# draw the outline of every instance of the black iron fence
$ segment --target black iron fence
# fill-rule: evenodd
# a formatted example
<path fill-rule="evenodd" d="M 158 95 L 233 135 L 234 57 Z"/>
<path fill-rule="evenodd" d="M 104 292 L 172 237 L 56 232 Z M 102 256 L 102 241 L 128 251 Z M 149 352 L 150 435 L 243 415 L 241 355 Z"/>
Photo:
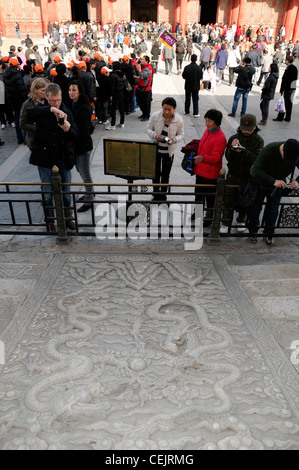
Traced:
<path fill-rule="evenodd" d="M 93 198 L 90 202 L 92 208 L 82 215 L 77 209 L 83 204 L 80 200 L 82 183 L 67 185 L 62 184 L 58 173 L 53 173 L 52 184 L 47 184 L 49 190 L 41 192 L 40 183 L 30 183 L 8 182 L 0 183 L 0 235 L 14 234 L 23 235 L 47 235 L 56 236 L 58 242 L 67 243 L 71 236 L 96 236 L 104 238 L 126 238 L 130 232 L 131 238 L 143 239 L 148 237 L 159 238 L 183 238 L 187 232 L 189 239 L 194 231 L 194 225 L 198 230 L 205 214 L 205 221 L 202 236 L 212 241 L 218 241 L 223 237 L 247 237 L 249 232 L 238 233 L 236 220 L 228 221 L 223 219 L 223 203 L 227 188 L 233 187 L 227 186 L 224 172 L 219 178 L 217 185 L 185 185 L 175 184 L 165 185 L 167 199 L 167 203 L 158 203 L 152 200 L 152 196 L 156 194 L 158 185 L 133 183 L 107 184 L 93 184 Z M 275 237 L 297 237 L 299 233 L 299 201 L 297 193 L 291 196 L 283 197 L 279 205 L 279 214 L 275 230 Z M 195 202 L 195 192 L 197 187 L 201 187 L 201 196 L 213 196 L 215 201 L 214 208 Z M 219 231 L 223 222 L 230 224 L 228 233 L 224 234 Z M 63 198 L 66 194 L 71 196 L 71 207 L 65 207 Z M 46 205 L 46 201 L 51 194 L 53 203 L 50 207 Z M 70 231 L 67 221 L 73 221 L 75 229 Z M 265 224 L 261 216 L 261 228 Z M 181 226 L 181 235 L 178 233 Z M 52 221 L 55 225 L 54 232 Z"/>

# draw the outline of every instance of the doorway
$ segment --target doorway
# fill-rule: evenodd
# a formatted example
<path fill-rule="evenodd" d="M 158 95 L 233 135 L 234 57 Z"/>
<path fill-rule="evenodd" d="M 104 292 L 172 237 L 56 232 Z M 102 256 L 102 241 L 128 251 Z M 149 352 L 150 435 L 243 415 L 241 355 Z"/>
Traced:
<path fill-rule="evenodd" d="M 72 21 L 80 22 L 88 22 L 89 20 L 89 0 L 71 0 Z"/>
<path fill-rule="evenodd" d="M 150 21 L 157 22 L 158 0 L 131 0 L 131 19 L 140 22 L 148 22 Z"/>
<path fill-rule="evenodd" d="M 217 14 L 218 0 L 201 0 L 200 3 L 200 12 L 199 23 L 203 25 L 210 23 L 214 24 L 216 21 Z"/>

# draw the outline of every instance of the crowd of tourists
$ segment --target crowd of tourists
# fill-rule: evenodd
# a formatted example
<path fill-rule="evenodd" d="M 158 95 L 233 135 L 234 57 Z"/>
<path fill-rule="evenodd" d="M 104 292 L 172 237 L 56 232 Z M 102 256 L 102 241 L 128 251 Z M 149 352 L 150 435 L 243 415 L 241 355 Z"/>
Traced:
<path fill-rule="evenodd" d="M 174 29 L 169 24 L 143 23 L 133 21 L 101 26 L 97 23 L 49 23 L 42 52 L 27 34 L 20 46 L 12 46 L 0 56 L 0 83 L 3 99 L 0 103 L 0 117 L 2 130 L 8 125 L 14 126 L 19 144 L 26 142 L 31 152 L 30 163 L 37 166 L 43 189 L 47 192 L 46 183 L 51 183 L 53 164 L 58 165 L 63 183 L 71 184 L 71 169 L 75 166 L 86 186 L 79 212 L 91 210 L 93 195 L 90 158 L 93 147 L 92 135 L 95 124 L 104 125 L 108 132 L 125 127 L 125 116 L 140 110 L 139 120 L 147 123 L 147 133 L 158 145 L 159 176 L 154 182 L 162 186 L 156 188 L 152 199 L 160 203 L 167 200 L 166 190 L 173 162 L 175 148 L 184 137 L 183 119 L 177 113 L 175 100 L 169 96 L 163 101 L 161 112 L 151 114 L 152 90 L 154 75 L 160 71 L 158 64 L 164 63 L 166 76 L 172 73 L 176 62 L 176 72 L 185 81 L 185 114 L 189 115 L 192 100 L 194 118 L 199 117 L 199 89 L 212 94 L 223 85 L 225 68 L 230 72 L 227 85 L 231 86 L 236 77 L 236 88 L 230 116 L 235 117 L 239 100 L 242 95 L 241 121 L 238 133 L 227 140 L 221 128 L 222 112 L 211 109 L 204 116 L 207 129 L 200 142 L 194 149 L 194 170 L 197 185 L 216 184 L 224 153 L 229 167 L 228 181 L 234 185 L 241 185 L 255 177 L 261 186 L 254 209 L 239 210 L 237 219 L 240 231 L 248 227 L 251 241 L 256 244 L 262 202 L 266 196 L 269 202 L 265 216 L 265 242 L 272 245 L 279 201 L 286 187 L 286 177 L 293 173 L 299 159 L 299 142 L 294 139 L 265 146 L 257 125 L 267 125 L 269 104 L 274 98 L 281 65 L 286 66 L 282 76 L 280 92 L 284 99 L 284 108 L 279 110 L 275 121 L 291 121 L 293 97 L 298 76 L 299 41 L 294 44 L 287 42 L 282 28 L 274 38 L 274 28 L 242 28 L 233 26 L 188 24 L 185 32 L 178 23 Z M 246 114 L 248 97 L 253 85 L 261 86 L 261 121 L 257 124 L 256 116 Z M 236 193 L 228 190 L 224 205 L 222 233 L 227 233 L 234 213 Z M 196 202 L 206 203 L 205 226 L 211 225 L 214 197 L 203 194 L 199 185 L 196 191 Z M 171 49 L 162 45 L 156 38 L 165 29 L 176 37 L 176 45 Z M 46 209 L 45 219 L 51 232 L 56 230 L 53 210 Z M 76 227 L 69 208 L 66 223 L 73 231 Z M 52 195 L 47 193 L 46 208 L 52 207 Z M 71 198 L 66 193 L 64 205 L 71 209 Z M 298 181 L 291 181 L 289 190 L 298 190 Z M 276 157 L 270 162 L 269 155 Z M 187 59 L 188 65 L 182 66 Z"/>

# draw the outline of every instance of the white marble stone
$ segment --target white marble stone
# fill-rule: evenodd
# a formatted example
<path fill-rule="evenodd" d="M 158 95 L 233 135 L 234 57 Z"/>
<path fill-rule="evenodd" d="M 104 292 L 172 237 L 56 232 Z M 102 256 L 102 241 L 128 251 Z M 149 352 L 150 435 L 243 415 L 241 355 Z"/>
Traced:
<path fill-rule="evenodd" d="M 6 449 L 164 449 L 297 449 L 299 441 L 299 375 L 284 353 L 223 257 L 219 255 L 106 255 L 56 252 L 48 259 L 47 266 L 28 290 L 26 299 L 15 313 L 13 320 L 0 337 L 7 349 L 7 363 L 0 370 L 0 449 Z M 28 257 L 28 269 L 34 268 Z"/>

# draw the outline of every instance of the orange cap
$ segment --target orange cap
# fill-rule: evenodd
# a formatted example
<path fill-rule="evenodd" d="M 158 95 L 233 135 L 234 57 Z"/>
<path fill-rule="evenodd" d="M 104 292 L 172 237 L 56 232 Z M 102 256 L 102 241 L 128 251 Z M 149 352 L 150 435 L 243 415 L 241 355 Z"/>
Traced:
<path fill-rule="evenodd" d="M 43 72 L 44 70 L 42 66 L 42 65 L 39 64 L 35 66 L 35 72 Z"/>
<path fill-rule="evenodd" d="M 86 67 L 86 62 L 82 61 L 80 62 L 79 62 L 78 66 L 80 67 L 78 68 L 82 68 Z"/>
<path fill-rule="evenodd" d="M 60 62 L 62 60 L 60 56 L 55 56 L 54 61 L 55 62 Z"/>
<path fill-rule="evenodd" d="M 126 61 L 130 60 L 130 56 L 126 55 L 124 55 L 123 58 L 124 61 Z"/>
<path fill-rule="evenodd" d="M 50 75 L 55 76 L 57 76 L 58 75 L 55 69 L 53 68 L 52 70 L 51 68 Z"/>
<path fill-rule="evenodd" d="M 9 60 L 9 64 L 13 66 L 17 66 L 19 64 L 18 59 L 14 58 L 10 58 Z"/>

